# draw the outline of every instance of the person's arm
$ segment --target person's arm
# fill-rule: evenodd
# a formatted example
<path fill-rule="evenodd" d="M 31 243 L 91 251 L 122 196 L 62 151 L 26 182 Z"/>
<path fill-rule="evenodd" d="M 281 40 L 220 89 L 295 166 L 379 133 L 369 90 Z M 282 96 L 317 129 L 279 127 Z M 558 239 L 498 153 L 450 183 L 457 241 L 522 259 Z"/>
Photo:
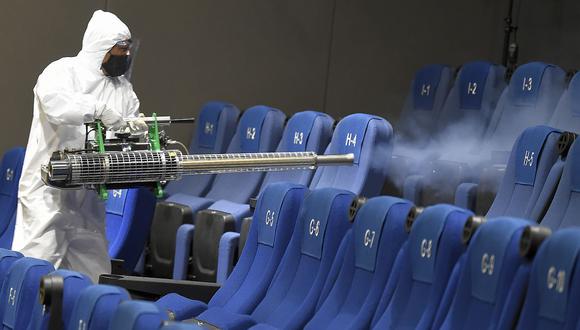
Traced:
<path fill-rule="evenodd" d="M 41 105 L 43 112 L 50 123 L 57 125 L 68 125 L 79 126 L 92 121 L 96 118 L 102 119 L 104 124 L 110 127 L 116 126 L 122 118 L 121 114 L 112 109 L 107 108 L 106 103 L 99 101 L 94 95 L 82 93 L 77 91 L 74 85 L 74 78 L 51 65 L 39 76 L 35 89 L 35 93 Z"/>

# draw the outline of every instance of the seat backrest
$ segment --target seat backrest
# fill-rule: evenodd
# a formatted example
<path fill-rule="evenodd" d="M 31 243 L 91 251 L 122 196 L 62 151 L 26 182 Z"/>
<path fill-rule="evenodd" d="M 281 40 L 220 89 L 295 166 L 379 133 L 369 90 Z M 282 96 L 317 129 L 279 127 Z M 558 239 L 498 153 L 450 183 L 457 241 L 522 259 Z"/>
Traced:
<path fill-rule="evenodd" d="M 391 125 L 384 119 L 378 116 L 356 113 L 343 118 L 338 124 L 325 154 L 338 154 L 353 153 L 355 157 L 354 166 L 325 166 L 317 169 L 309 188 L 314 189 L 327 187 L 348 190 L 354 193 L 370 197 L 378 195 L 381 190 L 388 171 L 392 148 L 392 137 L 393 131 Z"/>
<path fill-rule="evenodd" d="M 105 285 L 92 285 L 80 291 L 78 298 L 74 306 L 70 319 L 68 330 L 74 330 L 83 329 L 88 330 L 107 329 L 118 305 L 123 301 L 130 299 L 127 291 L 120 287 Z"/>
<path fill-rule="evenodd" d="M 516 319 L 506 319 L 504 313 L 518 305 L 522 292 L 510 291 L 523 286 L 519 285 L 527 278 L 528 272 L 521 272 L 527 265 L 527 259 L 519 254 L 519 246 L 520 238 L 524 228 L 532 223 L 528 220 L 505 217 L 499 217 L 487 221 L 479 227 L 470 241 L 466 252 L 456 266 L 458 270 L 458 275 L 454 284 L 452 279 L 447 287 L 456 288 L 450 305 L 443 301 L 442 306 L 450 306 L 448 310 L 444 308 L 439 309 L 433 328 L 450 329 L 501 329 L 500 320 L 509 324 Z"/>
<path fill-rule="evenodd" d="M 439 204 L 426 208 L 413 223 L 409 237 L 398 256 L 402 261 L 398 277 L 392 277 L 392 281 L 397 284 L 388 283 L 375 314 L 372 325 L 377 329 L 392 329 L 402 327 L 428 329 L 433 322 L 454 266 L 465 249 L 461 239 L 465 223 L 474 213 L 448 204 Z M 393 293 L 393 284 L 395 288 Z"/>
<path fill-rule="evenodd" d="M 487 217 L 507 216 L 529 218 L 533 210 L 541 205 L 547 206 L 550 202 L 551 196 L 543 196 L 542 191 L 550 171 L 559 157 L 558 140 L 561 134 L 559 130 L 546 126 L 535 126 L 526 129 L 515 142 L 510 155 L 504 175 L 496 196 L 491 207 L 487 213 Z M 537 221 L 540 219 L 531 219 Z"/>
<path fill-rule="evenodd" d="M 386 283 L 394 266 L 396 256 L 407 236 L 404 227 L 405 221 L 412 207 L 411 202 L 390 196 L 380 196 L 368 200 L 358 211 L 355 218 L 353 228 L 347 232 L 339 248 L 329 275 L 321 293 L 314 316 L 306 325 L 306 329 L 368 328 Z"/>
<path fill-rule="evenodd" d="M 156 199 L 153 193 L 149 189 L 143 188 L 137 188 L 133 189 L 126 189 L 110 190 L 106 206 L 106 234 L 109 245 L 109 254 L 112 259 L 120 259 L 124 260 L 123 267 L 129 272 L 133 271 L 142 253 L 144 247 L 149 236 L 151 224 L 155 209 Z"/>
<path fill-rule="evenodd" d="M 55 270 L 52 265 L 46 261 L 27 257 L 23 257 L 13 263 L 3 284 L 0 294 L 0 299 L 3 303 L 0 306 L 0 319 L 5 330 L 12 329 L 26 329 L 31 319 L 30 316 L 34 308 L 35 304 L 39 304 L 37 297 L 40 285 L 41 277 Z"/>
<path fill-rule="evenodd" d="M 242 115 L 239 121 L 236 132 L 227 150 L 228 153 L 241 153 L 270 152 L 274 151 L 280 140 L 284 128 L 285 114 L 277 109 L 266 106 L 259 105 L 247 109 Z M 215 200 L 223 199 L 239 203 L 247 203 L 250 198 L 256 196 L 265 174 L 264 172 L 254 172 L 250 173 L 235 173 L 217 174 L 210 190 L 206 195 L 207 198 Z M 236 186 L 236 190 L 231 188 Z"/>
<path fill-rule="evenodd" d="M 349 208 L 355 195 L 351 192 L 329 188 L 325 188 L 312 191 L 305 199 L 302 205 L 292 237 L 274 278 L 264 298 L 252 313 L 252 319 L 259 323 L 265 323 L 278 328 L 301 328 L 313 315 L 317 301 L 334 259 L 340 243 L 350 225 L 348 218 Z"/>
<path fill-rule="evenodd" d="M 133 300 L 125 300 L 118 305 L 109 326 L 109 330 L 138 330 L 159 329 L 162 325 L 164 321 L 168 320 L 168 315 L 157 307 L 153 302 Z"/>
<path fill-rule="evenodd" d="M 580 73 L 576 73 L 569 83 L 568 87 L 561 97 L 555 110 L 550 120 L 549 125 L 566 131 L 570 131 L 580 133 Z"/>
<path fill-rule="evenodd" d="M 448 66 L 437 64 L 431 64 L 423 67 L 416 72 L 408 94 L 399 120 L 396 126 L 397 138 L 397 142 L 406 143 L 416 145 L 425 145 L 436 131 L 437 127 L 437 122 L 447 96 L 453 84 L 453 74 L 452 69 Z"/>
<path fill-rule="evenodd" d="M 3 211 L 0 215 L 0 248 L 11 249 L 15 225 L 17 203 L 18 185 L 21 174 L 25 153 L 25 149 L 21 147 L 17 147 L 9 150 L 4 154 L 0 168 L 0 207 Z"/>
<path fill-rule="evenodd" d="M 580 222 L 578 215 L 580 211 L 580 143 L 574 142 L 571 147 L 566 158 L 564 168 L 555 193 L 550 205 L 545 215 L 541 220 L 541 225 L 555 230 L 559 228 L 572 227 L 578 226 Z"/>
<path fill-rule="evenodd" d="M 278 152 L 296 152 L 311 151 L 322 154 L 326 148 L 332 136 L 334 119 L 325 113 L 314 111 L 304 111 L 295 114 L 288 120 L 281 140 L 276 150 Z M 308 170 L 276 171 L 267 173 L 262 184 L 262 189 L 270 183 L 283 181 L 306 185 L 310 184 L 314 171 Z"/>
<path fill-rule="evenodd" d="M 23 255 L 19 252 L 0 248 L 0 290 L 8 274 L 10 268 L 14 262 L 23 257 Z"/>
<path fill-rule="evenodd" d="M 50 309 L 45 310 L 43 305 L 39 304 L 40 298 L 38 298 L 34 304 L 34 309 L 32 312 L 29 329 L 48 329 L 50 320 L 53 317 L 61 318 L 63 329 L 67 329 L 71 327 L 70 321 L 75 303 L 81 291 L 92 284 L 92 283 L 89 277 L 78 272 L 60 269 L 49 274 L 49 276 L 56 276 L 61 277 L 63 281 L 62 294 L 62 315 L 53 315 Z M 78 323 L 76 325 L 75 329 L 78 329 Z"/>
<path fill-rule="evenodd" d="M 305 186 L 288 183 L 274 183 L 267 186 L 258 201 L 246 243 L 241 256 L 231 274 L 209 302 L 208 307 L 221 307 L 236 313 L 250 313 L 260 301 L 264 295 L 272 279 L 290 239 L 300 207 L 308 190 Z"/>
<path fill-rule="evenodd" d="M 517 329 L 575 329 L 578 321 L 578 310 L 580 306 L 580 228 L 568 228 L 557 231 L 542 243 L 534 258 L 531 270 L 529 283 L 524 304 L 518 322 Z"/>
<path fill-rule="evenodd" d="M 510 146 L 527 127 L 548 123 L 565 88 L 566 84 L 565 72 L 557 66 L 540 62 L 532 62 L 520 66 L 516 69 L 511 78 L 508 86 L 503 92 L 493 116 L 484 136 L 485 145 L 483 149 L 484 154 L 497 150 L 506 150 L 506 146 Z"/>
<path fill-rule="evenodd" d="M 441 154 L 446 159 L 453 159 L 453 155 L 460 155 L 474 147 L 474 143 L 480 143 L 483 134 L 495 109 L 500 96 L 506 85 L 505 80 L 505 67 L 486 61 L 473 61 L 465 64 L 461 67 L 454 84 L 446 99 L 437 122 L 437 140 L 440 144 Z M 465 150 L 456 150 L 463 146 Z M 448 149 L 451 144 L 453 150 Z M 457 141 L 464 141 L 458 144 Z M 465 143 L 467 141 L 472 143 Z"/>
<path fill-rule="evenodd" d="M 189 146 L 189 154 L 199 154 L 224 153 L 229 145 L 236 128 L 237 121 L 240 111 L 233 105 L 225 102 L 217 101 L 211 101 L 204 104 L 196 121 L 195 130 Z M 165 192 L 169 195 L 176 193 L 183 193 L 195 196 L 203 196 L 209 189 L 216 175 L 195 175 L 193 176 L 185 176 L 180 180 L 169 183 L 165 188 Z"/>

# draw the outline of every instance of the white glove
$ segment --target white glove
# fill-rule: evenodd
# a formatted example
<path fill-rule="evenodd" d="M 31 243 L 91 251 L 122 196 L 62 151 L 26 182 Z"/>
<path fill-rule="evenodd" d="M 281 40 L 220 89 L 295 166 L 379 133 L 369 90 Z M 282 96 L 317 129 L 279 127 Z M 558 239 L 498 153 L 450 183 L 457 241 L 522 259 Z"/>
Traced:
<path fill-rule="evenodd" d="M 133 119 L 129 121 L 128 121 L 126 130 L 126 132 L 128 127 L 130 133 L 134 135 L 138 135 L 142 134 L 147 133 L 149 128 L 145 121 L 141 118 L 145 115 L 141 114 L 140 113 L 139 117 Z"/>
<path fill-rule="evenodd" d="M 122 115 L 118 112 L 104 105 L 99 112 L 99 108 L 95 113 L 95 119 L 100 119 L 105 126 L 110 129 L 117 130 L 121 128 L 125 125 Z"/>

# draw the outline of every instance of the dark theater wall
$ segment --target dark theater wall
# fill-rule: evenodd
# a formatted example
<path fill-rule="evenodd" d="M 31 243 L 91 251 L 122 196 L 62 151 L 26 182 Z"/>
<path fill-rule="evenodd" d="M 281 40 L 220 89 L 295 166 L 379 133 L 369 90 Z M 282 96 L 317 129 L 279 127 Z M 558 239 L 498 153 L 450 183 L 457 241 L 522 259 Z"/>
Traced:
<path fill-rule="evenodd" d="M 130 27 L 134 36 L 142 41 L 137 55 L 133 82 L 145 112 L 157 112 L 178 115 L 196 115 L 201 105 L 209 99 L 219 99 L 232 102 L 242 109 L 255 104 L 265 104 L 279 108 L 289 114 L 308 108 L 321 109 L 323 105 L 330 37 L 333 0 L 264 1 L 260 0 L 235 1 L 187 0 L 165 2 L 149 1 L 108 0 L 108 8 L 122 17 Z M 183 127 L 172 127 L 171 134 L 184 141 L 189 141 L 191 132 Z"/>
<path fill-rule="evenodd" d="M 108 0 L 75 1 L 69 0 L 37 1 L 4 1 L 0 5 L 0 67 L 3 74 L 0 80 L 0 105 L 4 119 L 0 139 L 0 153 L 13 146 L 26 144 L 32 111 L 32 89 L 38 75 L 46 65 L 58 58 L 78 53 L 86 23 L 95 9 L 107 9 L 116 13 L 128 24 L 140 45 L 135 61 L 133 83 L 142 103 L 142 111 L 185 116 L 196 114 L 203 102 L 213 99 L 227 100 L 243 108 L 256 104 L 270 104 L 290 114 L 308 108 L 323 110 L 338 118 L 354 112 L 368 112 L 381 115 L 394 122 L 397 118 L 414 71 L 426 63 L 445 63 L 455 66 L 473 59 L 500 60 L 507 0 L 450 0 L 436 1 L 414 0 L 319 0 L 275 1 L 257 0 L 235 1 L 190 0 L 166 1 Z M 519 20 L 520 62 L 539 59 L 553 62 L 567 68 L 580 68 L 580 3 L 576 0 L 523 0 Z M 190 139 L 191 126 L 172 128 L 171 135 L 185 142 Z"/>
<path fill-rule="evenodd" d="M 37 77 L 50 62 L 65 56 L 73 56 L 77 54 L 81 46 L 83 33 L 87 23 L 94 10 L 104 7 L 106 1 L 88 0 L 59 0 L 43 1 L 21 0 L 19 1 L 1 1 L 0 6 L 0 112 L 2 116 L 0 123 L 0 152 L 3 153 L 8 149 L 15 146 L 25 146 L 27 141 L 32 117 L 33 103 L 33 90 Z"/>

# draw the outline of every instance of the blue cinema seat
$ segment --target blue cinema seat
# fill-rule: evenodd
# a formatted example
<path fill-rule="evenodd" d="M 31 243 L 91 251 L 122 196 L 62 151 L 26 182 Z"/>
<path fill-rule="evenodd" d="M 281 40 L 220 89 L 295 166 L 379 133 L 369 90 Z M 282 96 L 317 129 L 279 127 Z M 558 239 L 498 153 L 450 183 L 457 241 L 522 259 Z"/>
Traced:
<path fill-rule="evenodd" d="M 487 217 L 505 216 L 520 217 L 540 221 L 545 211 L 552 199 L 553 193 L 559 181 L 563 164 L 558 145 L 561 134 L 559 130 L 546 126 L 535 126 L 526 129 L 518 138 L 512 148 L 507 164 L 502 172 L 501 181 L 490 207 L 485 213 Z M 478 184 L 470 183 L 464 183 L 458 187 L 455 204 L 467 208 L 476 199 Z"/>
<path fill-rule="evenodd" d="M 580 73 L 576 73 L 572 78 L 566 90 L 561 97 L 549 123 L 550 126 L 558 128 L 565 131 L 569 131 L 577 133 L 580 133 L 580 109 L 577 104 L 580 104 Z"/>
<path fill-rule="evenodd" d="M 328 188 L 344 189 L 363 196 L 372 197 L 380 194 L 383 182 L 392 164 L 390 160 L 393 146 L 393 130 L 389 122 L 378 116 L 356 113 L 345 117 L 339 122 L 335 129 L 331 142 L 326 150 L 325 154 L 342 154 L 353 153 L 355 157 L 354 166 L 326 166 L 317 169 L 310 185 L 310 189 Z"/>
<path fill-rule="evenodd" d="M 160 328 L 164 321 L 168 320 L 168 315 L 151 302 L 134 300 L 125 300 L 118 305 L 109 325 L 109 330 L 155 330 Z"/>
<path fill-rule="evenodd" d="M 349 191 L 327 188 L 321 188 L 313 191 L 304 199 L 292 237 L 269 288 L 264 297 L 254 310 L 250 313 L 251 319 L 244 315 L 222 311 L 219 318 L 204 319 L 210 323 L 221 327 L 234 328 L 246 328 L 257 323 L 254 328 L 302 328 L 314 313 L 317 302 L 325 282 L 328 276 L 338 248 L 345 233 L 350 227 L 348 216 L 351 203 L 355 195 Z"/>
<path fill-rule="evenodd" d="M 563 172 L 557 183 L 557 188 L 550 205 L 544 216 L 541 220 L 540 224 L 553 230 L 560 228 L 571 227 L 575 227 L 580 225 L 580 219 L 578 215 L 580 214 L 580 143 L 574 142 L 568 152 L 565 163 L 563 166 Z"/>
<path fill-rule="evenodd" d="M 223 282 L 229 275 L 233 266 L 234 256 L 238 250 L 240 233 L 234 232 L 227 232 L 218 237 L 220 233 L 211 227 L 217 223 L 212 220 L 208 227 L 201 227 L 200 232 L 195 233 L 195 227 L 190 224 L 184 224 L 178 230 L 176 240 L 176 250 L 173 274 L 173 279 L 185 279 L 189 276 L 204 280 Z M 333 125 L 334 120 L 326 114 L 314 111 L 305 111 L 294 114 L 288 121 L 281 140 L 276 152 L 298 152 L 311 151 L 322 154 L 326 148 L 332 135 Z M 309 185 L 314 172 L 311 168 L 306 170 L 278 171 L 267 173 L 262 183 L 260 191 L 264 189 L 270 183 L 285 181 L 305 185 Z M 238 203 L 226 200 L 218 200 L 207 209 L 219 211 L 232 216 L 236 228 L 240 228 L 242 219 L 251 215 L 250 205 L 246 203 Z M 220 252 L 217 256 L 197 255 L 196 254 L 207 254 L 206 250 L 216 249 Z M 190 257 L 194 258 L 194 268 L 187 270 Z M 195 267 L 198 259 L 204 259 L 203 267 Z M 208 237 L 207 231 L 216 232 L 213 237 Z"/>
<path fill-rule="evenodd" d="M 566 85 L 565 72 L 557 66 L 540 62 L 531 62 L 518 67 L 512 76 L 509 85 L 504 91 L 498 103 L 497 108 L 483 137 L 483 142 L 477 149 L 479 157 L 474 158 L 473 166 L 481 169 L 480 174 L 476 176 L 476 183 L 465 183 L 459 186 L 455 197 L 459 199 L 458 194 L 471 194 L 472 198 L 467 201 L 468 205 L 460 206 L 472 208 L 479 214 L 483 214 L 487 212 L 496 193 L 503 174 L 502 170 L 509 155 L 507 149 L 526 128 L 536 125 L 547 124 L 552 116 Z"/>
<path fill-rule="evenodd" d="M 119 287 L 104 285 L 92 285 L 80 291 L 71 315 L 68 330 L 75 330 L 79 329 L 88 330 L 108 330 L 110 322 L 119 304 L 123 301 L 130 299 L 127 291 Z"/>
<path fill-rule="evenodd" d="M 416 173 L 406 178 L 403 188 L 404 197 L 413 201 L 418 205 L 432 205 L 438 203 L 453 203 L 456 188 L 460 183 L 470 180 L 473 174 L 468 163 L 471 159 L 474 147 L 479 146 L 483 134 L 493 114 L 500 96 L 505 87 L 505 70 L 503 66 L 483 61 L 475 61 L 464 64 L 459 71 L 454 85 L 449 93 L 437 122 L 437 133 L 430 144 L 424 148 L 420 148 L 410 145 L 416 152 Z"/>
<path fill-rule="evenodd" d="M 453 70 L 449 66 L 437 64 L 431 64 L 423 67 L 416 72 L 399 119 L 396 126 L 397 138 L 397 143 L 417 145 L 425 145 L 429 143 L 432 136 L 436 133 L 437 123 L 447 96 L 453 84 Z"/>
<path fill-rule="evenodd" d="M 397 258 L 397 276 L 391 276 L 374 316 L 372 324 L 374 329 L 430 329 L 447 286 L 448 280 L 457 261 L 465 249 L 461 239 L 466 222 L 473 214 L 469 211 L 451 205 L 439 204 L 427 208 L 419 215 L 412 225 L 408 240 L 403 246 Z"/>
<path fill-rule="evenodd" d="M 505 79 L 505 67 L 486 61 L 474 61 L 463 64 L 460 69 L 454 84 L 446 99 L 437 122 L 437 132 L 434 143 L 428 146 L 428 149 L 440 147 L 439 152 L 442 158 L 452 160 L 463 151 L 471 151 L 475 143 L 479 142 L 495 110 L 500 97 L 506 86 Z M 471 145 L 466 144 L 464 150 L 446 150 L 446 146 L 452 143 L 457 147 L 457 141 L 472 141 Z"/>
<path fill-rule="evenodd" d="M 434 64 L 422 67 L 415 74 L 399 119 L 395 126 L 395 147 L 389 173 L 383 191 L 385 195 L 402 196 L 404 178 L 413 172 L 413 159 L 416 155 L 416 150 L 424 148 L 431 142 L 433 137 L 437 136 L 438 121 L 446 99 L 454 81 L 453 69 L 444 65 Z"/>
<path fill-rule="evenodd" d="M 18 192 L 18 185 L 21 174 L 25 153 L 25 149 L 21 147 L 17 147 L 9 150 L 4 154 L 0 167 L 0 209 L 3 210 L 0 216 L 0 248 L 11 249 L 15 226 Z"/>
<path fill-rule="evenodd" d="M 355 154 L 354 166 L 330 166 L 318 168 L 310 185 L 311 190 L 326 187 L 346 190 L 369 197 L 379 194 L 385 177 L 389 169 L 385 164 L 389 164 L 392 145 L 392 129 L 389 123 L 381 117 L 365 114 L 353 114 L 342 119 L 337 125 L 329 145 L 326 149 L 325 154 L 342 154 L 351 153 Z M 228 275 L 230 270 L 233 266 L 234 252 L 238 246 L 237 241 L 240 235 L 236 233 L 226 233 L 220 242 L 217 278 L 218 282 L 223 282 Z M 186 253 L 179 253 L 181 263 L 176 265 L 174 272 L 174 278 L 184 278 L 184 269 Z M 178 233 L 179 241 L 187 242 L 186 237 L 183 233 Z M 181 246 L 187 246 L 187 243 L 181 243 Z"/>
<path fill-rule="evenodd" d="M 109 243 L 109 254 L 112 259 L 118 259 L 123 260 L 123 267 L 125 271 L 132 272 L 137 264 L 148 239 L 155 208 L 156 199 L 153 193 L 149 189 L 143 188 L 137 188 L 133 189 L 126 189 L 110 190 L 106 206 L 106 236 Z"/>
<path fill-rule="evenodd" d="M 195 316 L 202 320 L 218 317 L 223 310 L 233 313 L 250 313 L 259 303 L 265 294 L 273 278 L 291 237 L 301 204 L 308 190 L 305 186 L 288 183 L 274 183 L 267 186 L 258 201 L 245 247 L 237 264 L 230 276 L 212 298 L 207 305 L 202 302 L 190 300 L 175 294 L 170 294 L 157 301 L 158 306 L 171 312 L 178 321 Z"/>
<path fill-rule="evenodd" d="M 41 277 L 55 270 L 52 265 L 46 261 L 27 257 L 23 257 L 13 263 L 4 281 L 0 295 L 0 301 L 3 301 L 0 305 L 0 320 L 4 330 L 15 330 L 26 329 L 31 320 L 31 314 L 37 301 Z"/>
<path fill-rule="evenodd" d="M 240 112 L 234 105 L 225 102 L 217 101 L 211 101 L 204 104 L 196 121 L 195 130 L 188 150 L 190 154 L 213 154 L 226 152 L 236 128 L 237 122 Z M 177 193 L 182 193 L 194 196 L 204 196 L 210 188 L 216 175 L 203 175 L 187 176 L 178 181 L 168 183 L 164 190 L 168 196 Z"/>
<path fill-rule="evenodd" d="M 549 204 L 557 181 L 553 180 L 550 175 L 560 156 L 558 141 L 561 135 L 559 130 L 546 126 L 535 126 L 527 129 L 521 134 L 514 145 L 501 183 L 496 197 L 485 217 L 491 218 L 501 216 L 519 217 L 539 221 L 543 212 Z"/>
<path fill-rule="evenodd" d="M 353 227 L 345 236 L 338 250 L 328 278 L 324 286 L 313 317 L 306 325 L 304 329 L 329 329 L 368 328 L 381 297 L 385 284 L 390 276 L 392 269 L 396 269 L 395 260 L 400 249 L 407 238 L 405 230 L 405 222 L 413 205 L 408 201 L 392 197 L 381 196 L 369 199 L 358 211 L 355 218 Z"/>
<path fill-rule="evenodd" d="M 579 260 L 580 244 L 580 230 L 576 228 L 560 229 L 545 240 L 534 257 L 524 304 L 518 320 L 517 329 L 575 329 L 579 318 L 580 298 L 580 264 Z"/>
<path fill-rule="evenodd" d="M 443 329 L 510 329 L 516 321 L 518 308 L 521 304 L 525 290 L 525 286 L 529 272 L 529 264 L 526 258 L 520 255 L 519 250 L 520 238 L 524 228 L 533 223 L 524 219 L 505 217 L 491 218 L 479 227 L 471 238 L 466 252 L 459 260 L 454 269 L 449 281 L 445 294 L 439 307 L 432 328 Z"/>
<path fill-rule="evenodd" d="M 329 115 L 320 112 L 312 111 L 304 111 L 295 114 L 288 120 L 276 152 L 295 152 L 312 151 L 322 155 L 330 140 L 332 135 L 332 129 L 334 121 Z M 314 170 L 308 169 L 303 170 L 267 172 L 262 183 L 260 191 L 264 189 L 268 184 L 276 182 L 291 182 L 308 186 L 314 174 Z M 238 203 L 225 199 L 217 201 L 208 207 L 210 209 L 225 212 L 233 215 L 238 223 L 242 218 L 250 215 L 250 209 L 248 203 Z"/>
<path fill-rule="evenodd" d="M 19 252 L 6 249 L 0 248 L 0 291 L 3 284 L 13 263 L 20 259 L 24 256 Z"/>
<path fill-rule="evenodd" d="M 558 66 L 541 62 L 531 62 L 520 66 L 516 69 L 511 78 L 508 87 L 504 90 L 484 137 L 485 145 L 484 152 L 505 151 L 507 146 L 511 145 L 526 127 L 548 123 L 566 86 L 565 72 Z"/>
<path fill-rule="evenodd" d="M 148 276 L 172 278 L 175 249 L 175 239 L 178 228 L 185 223 L 183 218 L 175 215 L 170 212 L 185 208 L 194 218 L 197 211 L 208 208 L 211 204 L 218 200 L 226 200 L 237 203 L 248 203 L 250 198 L 255 197 L 265 175 L 265 172 L 250 172 L 246 173 L 224 173 L 216 175 L 211 187 L 205 197 L 195 196 L 183 193 L 172 194 L 166 201 L 158 203 L 151 227 L 149 250 L 146 260 L 149 269 Z M 235 133 L 227 149 L 227 153 L 240 153 L 269 152 L 274 151 L 280 140 L 284 126 L 285 116 L 280 110 L 265 106 L 255 106 L 248 109 L 242 114 Z"/>
<path fill-rule="evenodd" d="M 70 323 L 75 303 L 80 294 L 81 291 L 92 284 L 91 280 L 86 275 L 73 271 L 60 269 L 48 274 L 48 276 L 54 276 L 62 278 L 62 314 L 60 315 L 54 315 L 51 313 L 51 309 L 45 310 L 44 306 L 39 303 L 39 298 L 37 298 L 34 304 L 34 308 L 32 312 L 31 319 L 28 329 L 33 330 L 49 329 L 49 321 L 52 317 L 56 317 L 60 318 L 60 323 L 65 330 L 71 328 L 78 329 L 80 324 L 72 324 Z"/>

